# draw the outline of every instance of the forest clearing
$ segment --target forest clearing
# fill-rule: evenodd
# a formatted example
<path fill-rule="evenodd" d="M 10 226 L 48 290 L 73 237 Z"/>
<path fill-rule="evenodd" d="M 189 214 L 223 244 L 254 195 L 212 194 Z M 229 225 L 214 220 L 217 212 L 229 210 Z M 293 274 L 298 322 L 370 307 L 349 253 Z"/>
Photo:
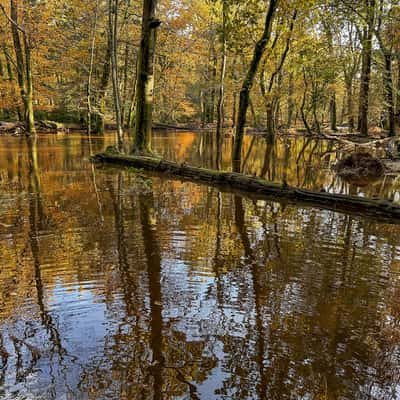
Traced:
<path fill-rule="evenodd" d="M 400 2 L 396 0 L 0 0 L 0 400 L 255 399 L 400 400 Z"/>

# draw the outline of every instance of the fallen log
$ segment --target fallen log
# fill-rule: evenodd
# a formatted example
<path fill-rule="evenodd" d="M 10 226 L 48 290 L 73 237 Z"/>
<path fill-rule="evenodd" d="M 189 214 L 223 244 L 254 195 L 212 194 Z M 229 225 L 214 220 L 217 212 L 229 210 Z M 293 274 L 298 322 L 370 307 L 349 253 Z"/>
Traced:
<path fill-rule="evenodd" d="M 185 126 L 180 126 L 169 124 L 162 123 L 158 123 L 154 122 L 153 125 L 153 129 L 168 130 L 172 130 L 189 131 L 193 129 L 195 128 L 193 128 Z"/>
<path fill-rule="evenodd" d="M 315 207 L 360 216 L 369 216 L 390 223 L 400 224 L 400 206 L 390 201 L 374 198 L 370 199 L 361 197 L 312 191 L 266 181 L 260 178 L 232 172 L 219 171 L 196 167 L 185 164 L 180 164 L 154 157 L 125 155 L 107 152 L 98 154 L 92 157 L 92 162 L 111 164 L 146 170 L 158 174 L 167 174 L 173 179 L 179 179 L 201 184 L 215 186 L 224 191 L 239 193 L 247 197 L 271 199 L 282 202 L 284 200 L 289 203 Z"/>

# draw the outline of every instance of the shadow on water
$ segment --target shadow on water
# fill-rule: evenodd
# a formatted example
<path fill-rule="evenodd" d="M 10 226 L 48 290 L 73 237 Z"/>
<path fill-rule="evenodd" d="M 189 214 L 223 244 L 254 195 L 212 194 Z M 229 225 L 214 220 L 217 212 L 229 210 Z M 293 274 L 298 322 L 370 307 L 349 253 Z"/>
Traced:
<path fill-rule="evenodd" d="M 141 172 L 94 169 L 87 161 L 90 145 L 80 137 L 41 138 L 37 145 L 0 137 L 0 256 L 3 264 L 0 273 L 0 398 L 76 399 L 276 399 L 309 398 L 340 399 L 394 399 L 400 396 L 400 248 L 398 227 L 326 211 L 265 201 L 253 201 L 202 186 L 146 176 Z M 310 185 L 330 185 L 329 173 L 321 168 L 335 152 L 331 144 L 286 139 L 269 144 L 262 138 L 245 138 L 244 170 L 273 179 Z M 180 160 L 205 165 L 217 162 L 210 138 L 187 134 L 155 137 L 156 146 Z M 220 167 L 227 166 L 228 143 L 224 143 Z M 111 138 L 93 141 L 94 150 L 107 146 Z"/>

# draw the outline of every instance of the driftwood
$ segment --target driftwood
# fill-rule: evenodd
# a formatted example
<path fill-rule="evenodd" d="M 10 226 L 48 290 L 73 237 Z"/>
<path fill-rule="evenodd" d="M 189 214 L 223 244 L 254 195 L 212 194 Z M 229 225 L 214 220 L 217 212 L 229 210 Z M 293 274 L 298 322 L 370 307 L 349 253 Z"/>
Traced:
<path fill-rule="evenodd" d="M 383 220 L 390 223 L 400 223 L 400 206 L 389 201 L 378 199 L 370 199 L 354 196 L 312 191 L 266 181 L 260 178 L 237 173 L 211 170 L 172 162 L 152 157 L 123 155 L 108 153 L 102 153 L 94 156 L 91 161 L 137 168 L 156 173 L 168 173 L 173 179 L 177 178 L 197 183 L 215 186 L 224 191 L 235 192 L 248 197 L 272 199 L 302 205 L 306 205 L 356 215 L 367 215 L 379 220 Z"/>

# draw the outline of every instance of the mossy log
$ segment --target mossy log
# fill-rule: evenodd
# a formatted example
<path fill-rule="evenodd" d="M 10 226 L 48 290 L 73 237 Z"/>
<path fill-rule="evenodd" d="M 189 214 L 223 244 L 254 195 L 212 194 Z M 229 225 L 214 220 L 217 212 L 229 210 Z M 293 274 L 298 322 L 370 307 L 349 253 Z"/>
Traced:
<path fill-rule="evenodd" d="M 390 201 L 379 199 L 370 199 L 361 197 L 312 191 L 266 181 L 260 178 L 232 172 L 220 171 L 196 167 L 185 164 L 181 164 L 153 157 L 124 155 L 112 153 L 101 153 L 92 157 L 93 162 L 104 163 L 137 168 L 156 173 L 168 174 L 171 178 L 185 180 L 197 183 L 215 186 L 223 191 L 234 192 L 249 197 L 261 199 L 271 199 L 299 205 L 311 206 L 354 215 L 366 215 L 386 222 L 400 224 L 400 206 Z"/>

